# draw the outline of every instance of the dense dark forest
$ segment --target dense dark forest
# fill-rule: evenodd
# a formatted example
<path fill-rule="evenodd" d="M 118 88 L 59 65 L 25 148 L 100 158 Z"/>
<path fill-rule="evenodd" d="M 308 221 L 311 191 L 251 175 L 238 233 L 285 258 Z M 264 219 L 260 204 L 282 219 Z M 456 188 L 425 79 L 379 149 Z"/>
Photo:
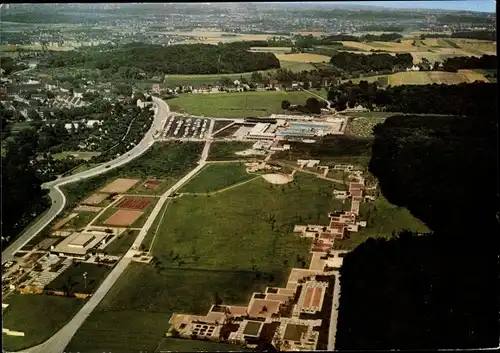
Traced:
<path fill-rule="evenodd" d="M 424 34 L 420 35 L 420 39 L 433 38 L 453 38 L 472 39 L 483 40 L 496 41 L 496 31 L 462 31 L 456 32 L 450 35 L 442 33 L 432 34 Z"/>
<path fill-rule="evenodd" d="M 447 58 L 443 63 L 443 69 L 446 71 L 455 72 L 461 69 L 488 69 L 490 70 L 497 69 L 498 65 L 498 60 L 496 55 L 484 55 L 480 58 L 474 57 L 457 57 Z"/>
<path fill-rule="evenodd" d="M 359 104 L 369 107 L 375 106 L 386 111 L 416 114 L 470 115 L 480 113 L 489 114 L 493 108 L 492 103 L 497 99 L 497 83 L 488 83 L 478 82 L 470 84 L 448 85 L 408 85 L 389 87 L 383 90 L 377 88 L 377 82 L 371 84 L 366 81 L 361 81 L 358 85 L 350 83 L 344 83 L 339 86 L 329 90 L 327 98 L 335 104 L 339 110 L 343 110 L 347 106 L 353 107 Z"/>
<path fill-rule="evenodd" d="M 223 44 L 219 45 L 198 44 L 166 46 L 132 43 L 118 48 L 102 52 L 97 50 L 86 50 L 66 52 L 57 52 L 51 55 L 48 61 L 48 67 L 81 66 L 85 68 L 100 69 L 104 75 L 111 75 L 120 71 L 128 78 L 140 78 L 146 76 L 151 76 L 167 74 L 218 74 L 235 73 L 264 70 L 280 67 L 280 62 L 273 53 L 253 53 L 235 46 Z"/>
<path fill-rule="evenodd" d="M 392 204 L 408 208 L 410 212 L 428 225 L 432 232 L 426 236 L 403 232 L 390 239 L 369 239 L 346 256 L 340 272 L 341 292 L 336 349 L 424 349 L 497 347 L 500 329 L 498 318 L 498 236 L 497 155 L 497 94 L 480 96 L 481 89 L 476 84 L 461 88 L 448 87 L 455 92 L 471 92 L 470 104 L 474 102 L 478 108 L 475 112 L 465 104 L 461 114 L 469 116 L 394 116 L 374 128 L 375 137 L 369 169 L 378 179 L 382 193 Z M 465 94 L 453 97 L 449 95 L 441 96 L 442 104 L 451 98 L 457 105 Z M 420 101 L 432 100 L 437 93 L 427 90 L 425 95 L 420 95 Z M 413 94 L 406 92 L 407 97 Z"/>
<path fill-rule="evenodd" d="M 413 59 L 412 55 L 407 53 L 403 54 L 396 54 L 395 56 L 385 53 L 377 53 L 365 55 L 366 54 L 358 54 L 346 52 L 338 52 L 333 55 L 330 60 L 331 65 L 336 68 L 348 72 L 368 72 L 386 70 L 393 70 L 391 69 L 399 70 L 414 66 L 413 65 Z"/>

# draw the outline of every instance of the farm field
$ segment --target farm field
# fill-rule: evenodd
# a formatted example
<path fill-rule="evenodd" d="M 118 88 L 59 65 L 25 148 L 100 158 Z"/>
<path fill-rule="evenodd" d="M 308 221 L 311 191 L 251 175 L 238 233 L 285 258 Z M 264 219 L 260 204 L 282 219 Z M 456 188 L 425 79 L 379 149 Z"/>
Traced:
<path fill-rule="evenodd" d="M 384 197 L 378 197 L 377 200 L 371 203 L 362 203 L 360 209 L 360 214 L 361 218 L 367 220 L 367 228 L 361 228 L 359 232 L 351 234 L 349 239 L 335 241 L 336 249 L 352 249 L 366 240 L 371 237 L 379 237 L 390 238 L 393 233 L 397 233 L 405 229 L 408 229 L 415 232 L 430 232 L 426 225 L 412 215 L 406 208 L 397 206 L 390 204 Z"/>
<path fill-rule="evenodd" d="M 26 336 L 22 337 L 11 336 L 4 334 L 2 335 L 3 345 L 3 349 L 10 351 L 16 351 L 36 345 L 44 341 L 50 337 L 68 322 L 85 303 L 82 299 L 43 295 L 19 294 L 15 293 L 2 301 L 10 306 L 2 312 L 3 320 L 3 327 L 11 330 L 24 332 Z"/>
<path fill-rule="evenodd" d="M 302 62 L 309 63 L 314 62 L 312 63 L 319 62 L 328 62 L 330 61 L 330 57 L 324 55 L 314 54 L 302 53 L 298 53 L 300 54 L 277 54 L 276 56 L 280 61 Z"/>
<path fill-rule="evenodd" d="M 237 152 L 242 151 L 252 147 L 254 143 L 246 141 L 235 141 L 225 142 L 219 141 L 211 144 L 207 160 L 210 161 L 221 161 L 228 160 L 249 159 L 245 156 L 239 156 L 234 153 Z M 262 158 L 262 156 L 256 156 Z"/>
<path fill-rule="evenodd" d="M 471 83 L 477 80 L 485 82 L 489 82 L 489 80 L 482 74 L 478 72 L 474 72 L 473 70 L 459 70 L 458 72 L 432 71 L 423 72 L 417 71 L 401 72 L 388 75 L 382 75 L 353 79 L 352 80 L 353 83 L 358 83 L 362 80 L 365 80 L 371 83 L 376 81 L 383 77 L 387 77 L 387 83 L 393 86 L 406 85 L 410 85 L 431 84 L 435 83 L 440 84 L 456 84 L 464 82 L 467 83 Z"/>
<path fill-rule="evenodd" d="M 204 167 L 199 174 L 198 174 L 178 191 L 182 193 L 208 193 L 225 188 L 238 183 L 254 178 L 257 175 L 246 173 L 246 167 L 241 163 L 225 163 L 223 164 L 210 164 Z"/>
<path fill-rule="evenodd" d="M 341 207 L 341 202 L 332 198 L 333 184 L 305 173 L 296 173 L 294 182 L 286 185 L 275 186 L 260 178 L 218 194 L 208 196 L 196 196 L 184 195 L 170 204 L 164 217 L 157 235 L 152 246 L 152 254 L 160 259 L 164 266 L 218 269 L 251 270 L 254 264 L 261 271 L 280 281 L 284 279 L 291 267 L 297 265 L 284 260 L 295 260 L 296 256 L 310 257 L 308 250 L 310 240 L 298 237 L 291 232 L 294 225 L 301 222 L 327 224 L 329 211 Z M 196 222 L 189 221 L 196 218 Z"/>
<path fill-rule="evenodd" d="M 105 351 L 131 353 L 142 351 L 154 352 L 161 340 L 162 349 L 168 351 L 176 351 L 179 346 L 177 340 L 165 339 L 164 336 L 169 326 L 168 322 L 173 312 L 183 312 L 195 314 L 205 314 L 213 303 L 216 292 L 225 304 L 246 304 L 253 292 L 263 290 L 269 283 L 268 279 L 258 279 L 252 271 L 233 271 L 229 269 L 219 270 L 171 269 L 155 268 L 151 266 L 132 262 L 104 298 L 79 329 L 65 350 L 97 353 Z M 234 346 L 234 350 L 238 350 L 238 346 Z"/>
<path fill-rule="evenodd" d="M 172 110 L 200 116 L 232 118 L 241 118 L 253 116 L 258 117 L 268 116 L 274 113 L 286 113 L 281 107 L 281 100 L 288 100 L 292 104 L 304 104 L 309 95 L 301 91 L 288 92 L 280 91 L 271 91 L 267 92 L 248 92 L 226 93 L 220 93 L 200 95 L 192 94 L 182 94 L 179 98 L 175 98 L 170 100 Z"/>

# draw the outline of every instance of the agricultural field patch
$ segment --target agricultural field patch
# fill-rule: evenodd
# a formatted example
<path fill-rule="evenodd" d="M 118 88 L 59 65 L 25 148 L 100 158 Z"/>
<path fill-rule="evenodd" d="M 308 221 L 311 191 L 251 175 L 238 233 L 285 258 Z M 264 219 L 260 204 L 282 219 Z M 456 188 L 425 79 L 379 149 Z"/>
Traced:
<path fill-rule="evenodd" d="M 281 61 L 303 62 L 309 63 L 312 62 L 314 63 L 317 62 L 328 62 L 330 61 L 330 57 L 328 56 L 316 54 L 300 53 L 297 54 L 276 54 L 277 58 Z"/>

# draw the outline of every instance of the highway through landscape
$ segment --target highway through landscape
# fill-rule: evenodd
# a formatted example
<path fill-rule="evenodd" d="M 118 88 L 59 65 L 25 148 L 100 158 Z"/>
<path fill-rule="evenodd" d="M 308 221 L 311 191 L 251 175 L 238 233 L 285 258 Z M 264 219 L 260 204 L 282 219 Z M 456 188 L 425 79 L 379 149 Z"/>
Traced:
<path fill-rule="evenodd" d="M 151 127 L 140 142 L 129 151 L 113 160 L 88 170 L 52 181 L 43 184 L 42 187 L 49 190 L 49 195 L 52 201 L 50 209 L 32 226 L 6 248 L 2 250 L 2 263 L 13 260 L 13 255 L 23 247 L 27 243 L 44 229 L 64 208 L 66 200 L 64 194 L 59 187 L 63 185 L 78 181 L 104 173 L 127 163 L 141 155 L 151 147 L 154 142 L 153 133 L 158 129 L 163 118 L 168 115 L 170 110 L 166 102 L 153 96 L 154 103 L 156 104 L 157 110 Z"/>

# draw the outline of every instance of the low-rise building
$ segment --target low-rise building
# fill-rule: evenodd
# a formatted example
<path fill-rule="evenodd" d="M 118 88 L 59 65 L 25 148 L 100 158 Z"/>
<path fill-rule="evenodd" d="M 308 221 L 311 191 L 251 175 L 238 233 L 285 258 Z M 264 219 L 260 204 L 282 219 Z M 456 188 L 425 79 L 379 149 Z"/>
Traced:
<path fill-rule="evenodd" d="M 106 239 L 109 235 L 108 233 L 102 232 L 93 231 L 91 232 L 80 233 L 76 232 L 67 237 L 56 246 L 50 249 L 51 252 L 59 255 L 60 256 L 70 257 L 80 259 L 84 259 L 88 258 L 90 251 L 100 245 L 105 244 Z"/>

